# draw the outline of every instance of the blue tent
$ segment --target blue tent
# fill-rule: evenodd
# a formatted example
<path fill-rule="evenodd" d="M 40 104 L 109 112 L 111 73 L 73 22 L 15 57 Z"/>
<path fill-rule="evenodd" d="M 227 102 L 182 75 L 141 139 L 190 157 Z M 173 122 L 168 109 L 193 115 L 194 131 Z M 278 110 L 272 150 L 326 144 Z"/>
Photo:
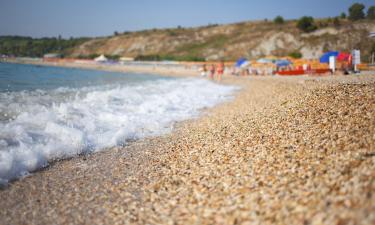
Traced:
<path fill-rule="evenodd" d="M 320 62 L 323 63 L 329 63 L 329 59 L 332 55 L 333 56 L 337 57 L 339 54 L 339 52 L 337 51 L 332 51 L 324 53 L 322 57 L 320 58 Z"/>
<path fill-rule="evenodd" d="M 275 61 L 273 59 L 261 58 L 262 59 L 258 59 L 257 62 L 260 63 L 272 63 Z"/>
<path fill-rule="evenodd" d="M 293 64 L 288 60 L 276 60 L 275 64 L 276 64 L 277 67 L 281 67 L 291 65 L 289 64 Z"/>
<path fill-rule="evenodd" d="M 246 58 L 241 58 L 238 60 L 237 61 L 235 65 L 236 67 L 240 67 L 247 64 L 248 62 Z"/>

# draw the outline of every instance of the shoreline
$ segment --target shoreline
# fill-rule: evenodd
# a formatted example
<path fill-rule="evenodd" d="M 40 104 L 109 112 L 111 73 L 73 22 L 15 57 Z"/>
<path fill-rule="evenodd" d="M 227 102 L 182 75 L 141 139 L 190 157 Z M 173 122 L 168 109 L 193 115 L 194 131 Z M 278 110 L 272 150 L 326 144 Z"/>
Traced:
<path fill-rule="evenodd" d="M 157 137 L 143 139 L 124 147 L 117 147 L 97 153 L 64 160 L 19 181 L 11 183 L 9 188 L 0 191 L 0 220 L 6 223 L 21 224 L 27 222 L 32 224 L 65 223 L 173 223 L 213 223 L 224 224 L 249 221 L 261 223 L 297 223 L 319 221 L 329 224 L 346 219 L 353 222 L 369 223 L 374 220 L 371 213 L 375 196 L 366 197 L 367 192 L 356 188 L 343 178 L 348 175 L 340 175 L 342 168 L 354 169 L 359 174 L 352 174 L 353 178 L 369 176 L 366 171 L 375 169 L 374 163 L 366 158 L 358 165 L 357 158 L 373 152 L 374 141 L 371 137 L 375 116 L 373 95 L 375 80 L 374 75 L 362 76 L 302 77 L 290 78 L 272 77 L 248 78 L 225 76 L 223 84 L 234 84 L 242 87 L 233 101 L 222 103 L 210 109 L 198 118 L 178 123 L 172 133 Z M 371 175 L 367 181 L 358 181 L 362 186 L 372 188 Z M 342 193 L 333 188 L 343 186 L 353 192 Z M 341 129 L 350 131 L 351 139 L 340 133 Z M 354 117 L 349 119 L 341 110 L 346 110 Z M 356 152 L 356 142 L 360 143 L 360 150 Z M 320 126 L 331 132 L 326 135 Z M 340 204 L 340 196 L 347 196 Z M 307 142 L 298 142 L 308 136 Z M 346 91 L 355 96 L 350 99 Z M 331 202 L 330 206 L 325 206 L 327 200 Z M 340 128 L 335 130 L 334 123 Z M 358 130 L 357 126 L 365 131 Z"/>
<path fill-rule="evenodd" d="M 109 147 L 98 149 L 98 151 L 86 153 L 82 153 L 77 155 L 56 159 L 52 161 L 49 161 L 47 166 L 35 169 L 36 170 L 30 171 L 31 175 L 28 174 L 23 177 L 13 178 L 9 180 L 4 182 L 0 182 L 0 189 L 3 187 L 7 187 L 9 181 L 9 184 L 19 181 L 41 171 L 47 170 L 53 166 L 54 164 L 68 160 L 72 160 L 76 157 L 86 157 L 87 155 L 96 154 L 97 152 L 106 151 L 117 148 L 117 146 L 112 146 L 114 147 Z M 76 64 L 73 66 L 66 64 L 51 65 L 50 63 L 45 63 L 41 62 L 37 63 L 23 62 L 7 62 L 9 63 L 30 65 L 51 66 L 63 68 L 62 67 L 74 68 L 100 71 L 115 71 L 126 74 L 127 69 L 121 68 L 121 70 L 117 67 L 108 67 L 102 66 L 98 67 L 97 65 L 87 65 L 83 67 Z M 202 109 L 200 109 L 198 115 L 194 116 L 191 116 L 187 119 L 188 121 L 196 119 L 196 116 L 200 117 L 204 115 L 206 111 L 210 108 L 205 107 Z M 149 139 L 150 137 L 146 137 L 144 138 L 127 141 L 124 147 L 122 148 L 126 148 L 133 145 L 132 143 L 134 142 L 138 143 L 143 141 L 143 139 Z M 174 121 L 172 127 L 176 127 L 180 123 L 185 121 Z M 221 103 L 229 101 L 229 98 L 231 99 L 235 93 L 234 91 L 227 100 L 221 100 Z M 164 136 L 164 131 L 160 134 L 156 135 L 152 135 L 151 138 L 153 137 Z M 153 72 L 154 73 L 150 73 L 150 76 L 154 75 L 155 76 L 164 76 Z M 181 77 L 180 75 L 173 74 L 169 76 L 177 77 Z M 140 69 L 137 73 L 143 73 L 144 70 Z M 174 128 L 166 134 L 173 132 Z M 190 74 L 189 77 L 193 77 Z M 184 77 L 188 75 L 184 75 Z"/>
<path fill-rule="evenodd" d="M 9 59 L 2 62 L 9 63 L 32 65 L 46 66 L 59 67 L 71 68 L 84 69 L 95 70 L 112 72 L 133 73 L 140 73 L 147 74 L 151 75 L 156 74 L 164 76 L 181 77 L 200 77 L 199 72 L 191 68 L 190 69 L 186 67 L 177 69 L 175 68 L 160 67 L 156 66 L 152 67 L 153 68 L 142 66 L 116 65 L 103 64 L 91 63 L 85 63 L 63 62 L 50 62 L 39 60 L 38 61 L 32 60 Z"/>

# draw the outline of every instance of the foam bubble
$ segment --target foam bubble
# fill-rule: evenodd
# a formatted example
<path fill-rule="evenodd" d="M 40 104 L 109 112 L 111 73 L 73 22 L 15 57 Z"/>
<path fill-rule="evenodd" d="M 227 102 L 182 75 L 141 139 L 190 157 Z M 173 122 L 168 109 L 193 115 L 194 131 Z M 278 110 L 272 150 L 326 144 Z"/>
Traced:
<path fill-rule="evenodd" d="M 29 91 L 0 93 L 0 122 L 0 182 L 16 178 L 47 165 L 50 161 L 74 156 L 82 153 L 99 151 L 105 148 L 126 144 L 128 140 L 163 134 L 171 130 L 174 122 L 183 120 L 197 116 L 200 109 L 212 106 L 229 98 L 235 87 L 218 85 L 205 80 L 191 79 L 165 80 L 150 81 L 129 85 L 109 85 L 81 88 L 63 88 L 47 91 Z"/>

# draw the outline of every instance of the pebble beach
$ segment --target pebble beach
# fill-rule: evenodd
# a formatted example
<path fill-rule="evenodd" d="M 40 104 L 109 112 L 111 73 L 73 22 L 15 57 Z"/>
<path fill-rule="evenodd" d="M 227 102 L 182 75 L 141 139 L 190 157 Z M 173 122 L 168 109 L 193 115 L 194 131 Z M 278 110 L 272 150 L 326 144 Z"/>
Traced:
<path fill-rule="evenodd" d="M 240 87 L 233 100 L 204 111 L 200 118 L 176 124 L 173 133 L 162 136 L 136 141 L 125 147 L 119 147 L 98 153 L 56 162 L 48 167 L 25 178 L 11 183 L 0 191 L 0 224 L 375 224 L 375 75 L 351 75 L 345 76 L 308 77 L 224 77 L 223 84 L 236 85 Z"/>

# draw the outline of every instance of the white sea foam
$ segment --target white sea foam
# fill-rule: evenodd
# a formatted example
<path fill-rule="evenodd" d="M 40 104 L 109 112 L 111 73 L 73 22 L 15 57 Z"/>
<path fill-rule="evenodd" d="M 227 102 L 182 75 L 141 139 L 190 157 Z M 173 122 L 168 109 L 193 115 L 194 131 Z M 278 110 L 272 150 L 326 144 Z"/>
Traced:
<path fill-rule="evenodd" d="M 218 85 L 205 80 L 191 79 L 177 79 L 175 80 L 161 80 L 144 82 L 127 86 L 113 85 L 81 88 L 77 89 L 69 88 L 61 88 L 50 91 L 29 91 L 5 93 L 0 93 L 0 183 L 4 183 L 47 165 L 50 161 L 74 156 L 82 153 L 99 151 L 105 148 L 126 144 L 128 140 L 163 134 L 171 130 L 174 122 L 183 120 L 197 116 L 202 108 L 210 107 L 229 98 L 235 87 Z"/>

